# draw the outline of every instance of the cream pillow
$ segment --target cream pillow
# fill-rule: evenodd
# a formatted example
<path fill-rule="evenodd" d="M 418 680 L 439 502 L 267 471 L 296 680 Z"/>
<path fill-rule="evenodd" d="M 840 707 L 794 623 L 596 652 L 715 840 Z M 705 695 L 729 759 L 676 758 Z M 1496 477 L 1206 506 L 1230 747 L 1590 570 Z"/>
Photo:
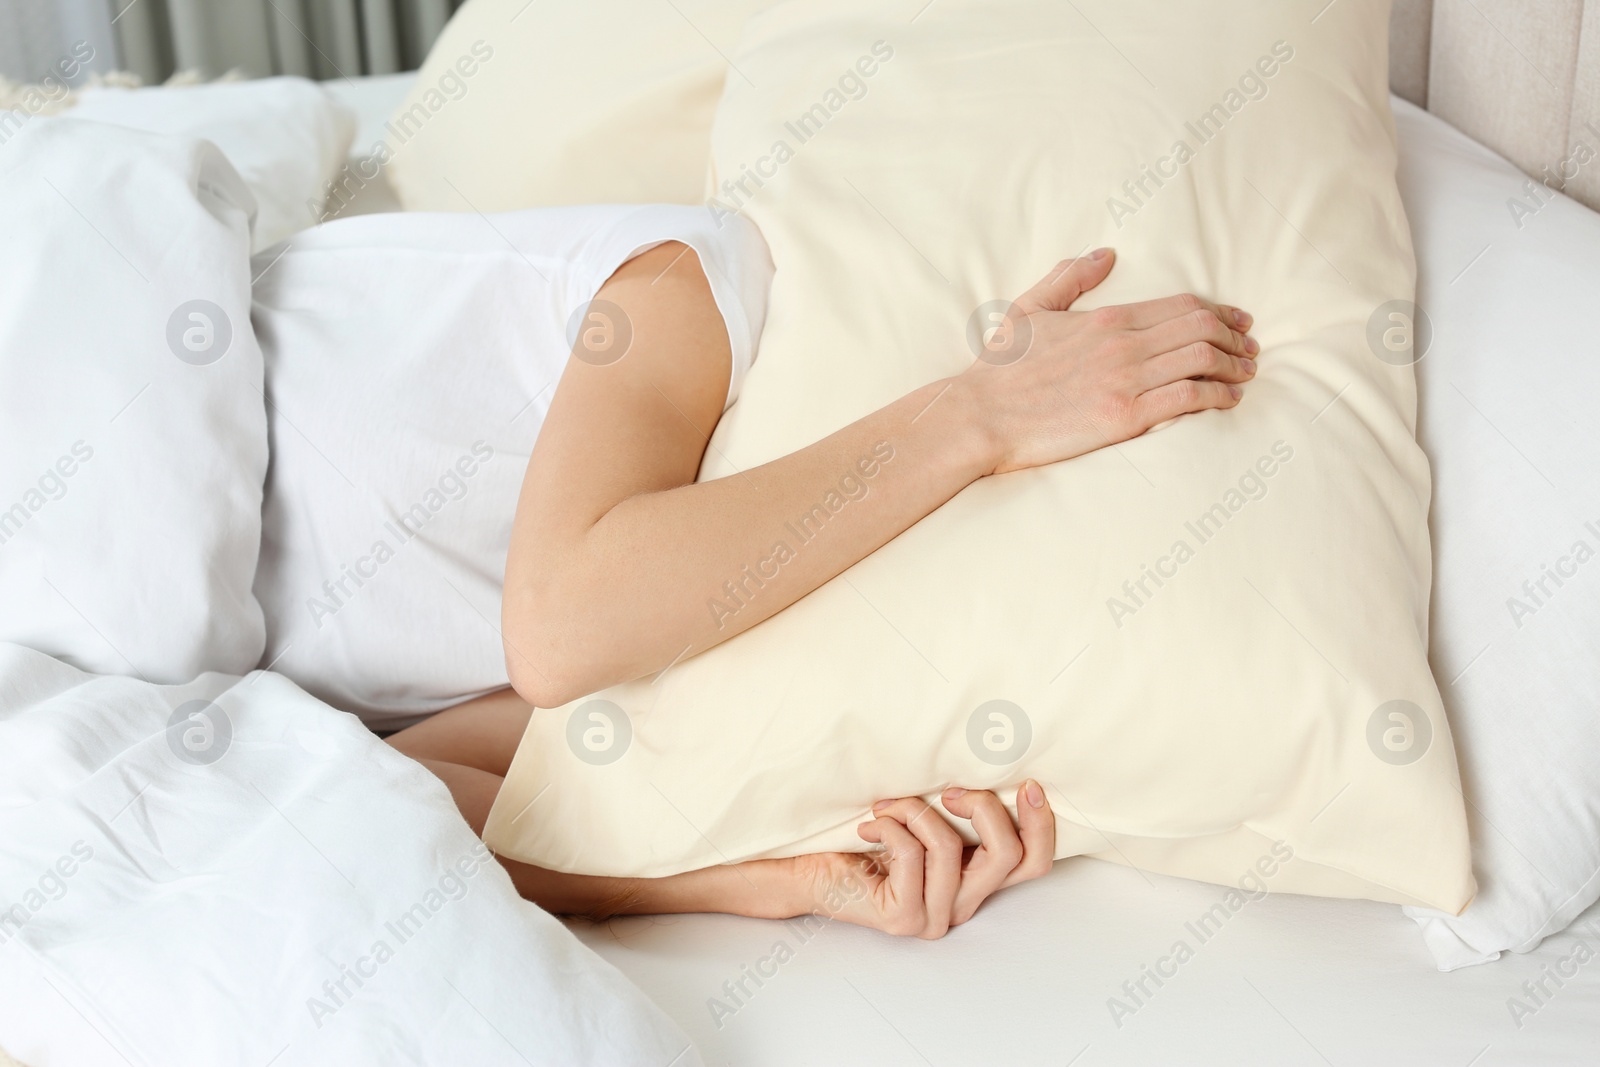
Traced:
<path fill-rule="evenodd" d="M 605 203 L 696 203 L 703 197 L 711 122 L 732 51 L 746 16 L 772 0 L 592 0 L 531 3 L 527 0 L 468 0 L 452 18 L 431 50 L 410 93 L 390 121 L 378 159 L 386 160 L 391 183 L 406 210 L 494 212 L 542 206 Z"/>
<path fill-rule="evenodd" d="M 1085 854 L 1225 884 L 1463 909 L 1474 893 L 1456 764 L 1427 650 L 1429 465 L 1414 439 L 1415 385 L 1403 334 L 1415 263 L 1399 196 L 1386 83 L 1385 0 L 1345 0 L 1322 11 L 1272 0 L 1216 0 L 1203 4 L 941 0 L 911 20 L 903 3 L 793 0 L 751 21 L 733 61 L 758 81 L 729 80 L 713 136 L 717 175 L 758 174 L 714 209 L 744 211 L 769 240 L 777 272 L 759 355 L 739 403 L 720 424 L 702 478 L 721 477 L 792 451 L 972 359 L 964 337 L 975 308 L 1022 292 L 1062 257 L 1113 244 L 1120 264 L 1082 308 L 1191 291 L 1253 310 L 1262 368 L 1237 409 L 1185 417 L 1132 442 L 1053 466 L 981 480 L 877 553 L 770 621 L 665 673 L 533 718 L 486 834 L 496 851 L 554 869 L 647 877 L 752 857 L 865 847 L 854 831 L 876 798 L 935 794 L 948 783 L 1013 792 L 1030 775 L 1044 782 L 1058 817 L 1058 857 Z"/>

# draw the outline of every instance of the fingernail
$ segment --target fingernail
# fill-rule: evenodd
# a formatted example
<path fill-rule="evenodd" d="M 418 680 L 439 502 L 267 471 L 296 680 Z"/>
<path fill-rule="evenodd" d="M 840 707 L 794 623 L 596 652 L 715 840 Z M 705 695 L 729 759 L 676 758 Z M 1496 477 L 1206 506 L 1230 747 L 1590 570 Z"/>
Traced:
<path fill-rule="evenodd" d="M 1251 315 L 1241 309 L 1235 309 L 1233 315 L 1235 322 L 1239 327 L 1247 329 L 1253 321 Z"/>
<path fill-rule="evenodd" d="M 1089 258 L 1096 261 L 1103 260 L 1106 256 L 1110 254 L 1112 250 L 1108 247 L 1102 247 L 1090 253 Z"/>
<path fill-rule="evenodd" d="M 1246 335 L 1245 342 L 1246 350 L 1253 355 L 1259 353 L 1260 349 L 1259 343 L 1252 337 Z"/>
<path fill-rule="evenodd" d="M 957 799 L 967 792 L 966 788 L 956 787 L 950 787 L 943 791 L 943 796 L 948 799 Z"/>
<path fill-rule="evenodd" d="M 1233 399 L 1238 400 L 1242 395 L 1242 389 L 1236 385 L 1229 385 L 1229 391 Z"/>
<path fill-rule="evenodd" d="M 1037 782 L 1030 779 L 1024 784 L 1024 791 L 1030 805 L 1037 809 L 1044 807 L 1045 799 L 1042 789 Z"/>
<path fill-rule="evenodd" d="M 1240 358 L 1241 365 L 1247 374 L 1254 375 L 1256 368 L 1256 364 L 1254 360 L 1247 358 Z"/>
<path fill-rule="evenodd" d="M 886 799 L 878 802 L 872 807 L 874 812 L 880 811 L 891 805 L 894 801 Z"/>

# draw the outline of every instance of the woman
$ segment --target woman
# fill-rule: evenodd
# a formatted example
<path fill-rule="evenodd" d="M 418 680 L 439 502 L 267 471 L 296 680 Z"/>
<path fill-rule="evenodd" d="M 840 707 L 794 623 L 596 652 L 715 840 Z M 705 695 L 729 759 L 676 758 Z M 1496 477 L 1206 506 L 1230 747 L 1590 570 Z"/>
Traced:
<path fill-rule="evenodd" d="M 732 477 L 696 483 L 704 451 L 749 358 L 737 339 L 763 309 L 739 306 L 725 272 L 753 266 L 754 228 L 738 220 L 725 232 L 687 221 L 690 209 L 646 209 L 671 214 L 684 239 L 642 240 L 643 230 L 606 241 L 614 260 L 587 311 L 525 472 L 505 568 L 502 632 L 510 689 L 462 704 L 391 736 L 390 743 L 441 777 L 474 830 L 481 829 L 534 708 L 553 708 L 612 684 L 654 673 L 754 626 L 864 558 L 979 478 L 1068 459 L 1137 436 L 1160 422 L 1204 409 L 1233 407 L 1255 372 L 1249 314 L 1189 295 L 1077 313 L 1073 302 L 1106 278 L 1116 261 L 1109 248 L 1060 263 L 1014 303 L 998 337 L 963 374 L 925 386 L 798 452 Z M 1041 786 L 1030 780 L 1019 789 L 1016 823 L 992 792 L 951 788 L 942 795 L 945 809 L 972 822 L 982 844 L 967 850 L 951 826 L 919 798 L 884 799 L 858 833 L 881 851 L 754 861 L 650 881 L 564 875 L 504 860 L 522 894 L 551 911 L 592 916 L 673 911 L 717 911 L 782 918 L 815 912 L 895 933 L 935 938 L 970 918 L 987 895 L 1050 869 L 1055 823 Z M 872 506 L 847 509 L 735 615 L 707 613 L 706 593 L 766 550 L 786 517 L 805 511 L 837 473 L 892 436 L 896 458 L 875 476 Z"/>

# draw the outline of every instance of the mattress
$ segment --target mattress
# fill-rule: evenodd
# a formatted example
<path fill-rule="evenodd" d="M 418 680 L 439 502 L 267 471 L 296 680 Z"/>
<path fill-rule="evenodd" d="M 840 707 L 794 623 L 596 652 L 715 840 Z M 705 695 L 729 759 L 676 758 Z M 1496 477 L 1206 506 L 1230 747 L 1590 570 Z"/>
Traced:
<path fill-rule="evenodd" d="M 1437 972 L 1412 922 L 1392 905 L 1275 894 L 1228 912 L 1222 888 L 1083 858 L 1061 862 L 1046 878 L 999 893 L 972 922 L 936 942 L 894 938 L 837 922 L 783 923 L 710 915 L 664 916 L 569 924 L 581 939 L 630 978 L 690 1035 L 709 1064 L 988 1064 L 1410 1064 L 1449 1067 L 1600 1063 L 1600 904 L 1532 952 L 1448 973 Z M 327 85 L 362 116 L 353 157 L 364 157 L 409 85 L 406 75 Z M 369 185 L 359 207 L 382 211 L 393 194 Z M 1410 108 L 1399 128 L 1441 120 Z"/>

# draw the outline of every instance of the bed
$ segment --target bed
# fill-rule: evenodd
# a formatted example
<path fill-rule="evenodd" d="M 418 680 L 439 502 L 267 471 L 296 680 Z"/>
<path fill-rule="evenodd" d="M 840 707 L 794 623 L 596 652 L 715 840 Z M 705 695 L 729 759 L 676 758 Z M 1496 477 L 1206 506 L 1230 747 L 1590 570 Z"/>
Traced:
<path fill-rule="evenodd" d="M 1535 952 L 1452 973 L 1439 973 L 1399 910 L 1379 904 L 1272 895 L 1198 937 L 1200 919 L 1223 895 L 1216 888 L 1088 859 L 1059 863 L 1049 876 L 996 898 L 977 921 L 932 944 L 892 940 L 843 925 L 815 930 L 716 916 L 628 919 L 576 928 L 584 941 L 614 963 L 684 1027 L 709 1064 L 874 1064 L 1032 1063 L 1076 1064 L 1411 1064 L 1448 1066 L 1593 1062 L 1600 1031 L 1600 979 L 1584 967 L 1560 989 L 1544 977 L 1600 938 L 1600 910 L 1592 909 L 1569 932 L 1550 939 Z M 1507 1007 L 1514 999 L 1532 1004 L 1522 983 L 1544 981 L 1553 995 L 1520 1025 Z M 1195 955 L 1180 965 L 1172 954 L 1175 941 L 1187 940 Z M 793 959 L 768 965 L 780 940 L 793 947 Z M 749 976 L 758 965 L 775 973 L 759 986 Z"/>
<path fill-rule="evenodd" d="M 140 965 L 97 972 L 91 953 L 32 954 L 22 937 L 0 942 L 0 1042 L 33 1067 L 54 1063 L 223 1062 L 570 1062 L 562 1057 L 637 1062 L 737 1064 L 1040 1062 L 1064 1064 L 1385 1063 L 1472 1065 L 1595 1062 L 1600 1043 L 1600 904 L 1530 952 L 1446 973 L 1436 969 L 1412 921 L 1393 905 L 1277 894 L 1220 912 L 1221 888 L 1086 858 L 1060 862 L 1048 876 L 1000 895 L 970 924 L 933 943 L 891 938 L 836 922 L 780 923 L 702 915 L 565 923 L 587 955 L 544 914 L 509 897 L 503 878 L 440 914 L 456 928 L 424 942 L 369 1000 L 333 994 L 362 945 L 281 937 L 274 928 L 228 928 L 251 951 L 170 961 L 214 971 L 219 1004 L 228 1004 L 228 970 L 244 959 L 308 977 L 295 988 L 307 1014 L 290 1026 L 268 1020 L 242 1034 L 206 1007 L 168 1003 L 160 988 L 135 988 Z M 405 910 L 428 889 L 427 864 L 466 858 L 473 844 L 435 783 L 379 745 L 350 717 L 328 717 L 318 703 L 260 673 L 239 684 L 233 723 L 255 758 L 231 763 L 234 791 L 249 801 L 259 849 L 295 848 L 296 866 L 268 871 L 241 852 L 215 883 L 245 900 L 252 891 L 330 899 L 327 922 L 358 922 Z M 1422 290 L 1443 295 L 1470 267 L 1482 215 L 1453 213 L 1435 193 L 1462 161 L 1494 157 L 1431 114 L 1397 97 L 1403 191 L 1417 236 Z M 349 167 L 359 168 L 412 79 L 398 75 L 328 83 L 359 118 Z M 564 983 L 595 983 L 579 1029 L 595 1043 L 546 1041 L 538 1013 L 518 1013 L 519 993 Z M 371 838 L 393 814 L 352 788 L 340 760 L 360 760 L 358 782 L 417 796 L 411 815 L 429 826 L 427 841 L 410 851 Z M 185 916 L 163 914 L 143 940 L 138 923 L 93 931 L 78 947 L 112 937 L 135 964 L 162 957 L 162 935 L 180 936 Z M 150 834 L 179 824 L 105 798 L 118 787 L 142 795 L 126 761 L 98 783 L 108 808 L 83 809 L 90 821 L 139 817 Z M 382 177 L 362 182 L 342 215 L 396 210 L 398 203 Z M 360 1003 L 339 1044 L 313 1044 L 323 1018 L 313 1000 L 329 1012 Z M 49 1010 L 24 1019 L 3 1002 L 49 986 Z M 308 752 L 320 757 L 285 771 L 285 759 Z M 187 877 L 182 862 L 163 869 L 174 884 Z M 174 1036 L 173 1017 L 191 1019 L 190 1033 Z M 54 668 L 22 664 L 41 678 Z"/>
<path fill-rule="evenodd" d="M 1583 1062 L 1600 1054 L 1600 976 L 1576 962 L 1600 947 L 1600 905 L 1532 953 L 1450 973 L 1437 971 L 1410 923 L 1395 907 L 1278 894 L 1250 907 L 1200 942 L 1194 924 L 1223 894 L 1217 888 L 1087 859 L 1064 862 L 1040 882 L 1016 888 L 987 905 L 983 922 L 958 929 L 937 945 L 893 940 L 843 924 L 809 927 L 718 916 L 683 916 L 569 924 L 584 942 L 630 977 L 688 1032 L 709 1064 L 1040 1062 L 1064 1063 L 1405 1063 L 1450 1065 Z M 1433 167 L 1447 167 L 1459 135 L 1436 117 L 1396 96 L 1402 151 L 1402 188 L 1416 224 L 1444 230 L 1453 223 L 1428 209 Z M 362 119 L 369 129 L 382 125 L 382 88 L 403 95 L 403 75 L 380 84 L 333 87 L 354 105 L 379 105 Z M 1434 262 L 1427 253 L 1447 244 L 1419 238 L 1419 287 L 1446 286 L 1466 262 Z M 383 210 L 387 195 L 380 186 L 350 210 Z M 1178 939 L 1196 948 L 1193 960 L 1167 963 Z"/>
<path fill-rule="evenodd" d="M 680 1025 L 710 1064 L 906 1063 L 1233 1064 L 1405 1063 L 1453 1066 L 1592 1062 L 1600 1053 L 1600 966 L 1585 962 L 1600 949 L 1600 904 L 1534 951 L 1447 973 L 1438 972 L 1409 919 L 1391 905 L 1278 894 L 1252 904 L 1222 924 L 1201 920 L 1224 894 L 1220 888 L 1089 859 L 1061 862 L 1045 879 L 1010 890 L 987 905 L 982 919 L 933 944 L 891 939 L 844 923 L 806 925 L 699 915 L 568 923 L 581 940 L 627 975 Z M 1483 218 L 1445 216 L 1431 195 L 1460 153 L 1492 155 L 1428 112 L 1397 96 L 1393 101 L 1402 148 L 1402 191 L 1419 237 L 1419 290 L 1446 289 L 1471 257 L 1456 250 Z M 406 80 L 398 77 L 329 88 L 362 111 L 364 129 L 376 131 Z M 384 210 L 389 193 L 373 186 L 349 210 Z M 1179 964 L 1173 950 L 1180 939 L 1195 950 Z"/>

